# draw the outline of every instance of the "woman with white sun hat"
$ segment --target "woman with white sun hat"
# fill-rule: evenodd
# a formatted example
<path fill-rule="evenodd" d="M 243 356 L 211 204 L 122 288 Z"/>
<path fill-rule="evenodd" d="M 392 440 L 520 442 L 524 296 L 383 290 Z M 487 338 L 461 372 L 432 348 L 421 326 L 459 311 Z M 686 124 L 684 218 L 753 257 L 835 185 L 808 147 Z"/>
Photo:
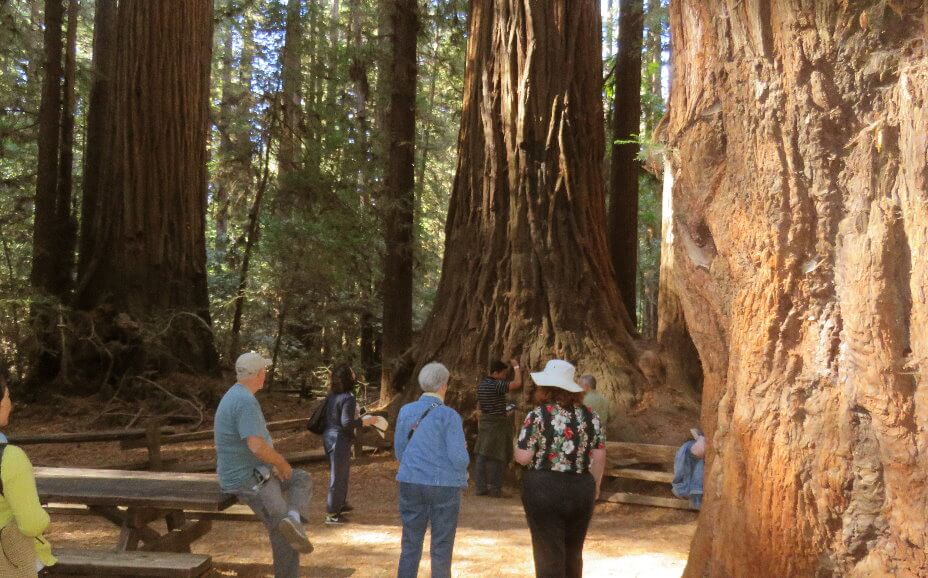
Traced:
<path fill-rule="evenodd" d="M 543 371 L 530 374 L 537 387 L 538 406 L 527 415 L 518 438 L 515 460 L 528 468 L 523 477 L 522 500 L 532 538 L 536 577 L 559 577 L 580 578 L 582 574 L 582 556 L 583 546 L 605 467 L 605 435 L 598 415 L 582 403 L 584 391 L 574 380 L 575 367 L 564 360 L 550 360 Z"/>

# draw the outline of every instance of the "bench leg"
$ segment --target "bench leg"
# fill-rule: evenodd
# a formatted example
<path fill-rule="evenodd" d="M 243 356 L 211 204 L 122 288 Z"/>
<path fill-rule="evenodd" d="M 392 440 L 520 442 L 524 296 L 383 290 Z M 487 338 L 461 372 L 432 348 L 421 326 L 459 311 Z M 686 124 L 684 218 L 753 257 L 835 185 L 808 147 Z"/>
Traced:
<path fill-rule="evenodd" d="M 117 551 L 137 551 L 140 540 L 138 533 L 135 529 L 124 525 L 121 529 L 116 548 Z"/>

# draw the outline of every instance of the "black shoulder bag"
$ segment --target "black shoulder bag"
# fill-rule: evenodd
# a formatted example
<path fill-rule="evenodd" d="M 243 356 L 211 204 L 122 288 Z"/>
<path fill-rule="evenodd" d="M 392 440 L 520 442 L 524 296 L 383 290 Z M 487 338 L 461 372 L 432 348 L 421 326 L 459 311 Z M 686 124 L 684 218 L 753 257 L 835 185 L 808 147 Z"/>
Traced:
<path fill-rule="evenodd" d="M 324 433 L 326 425 L 326 411 L 329 400 L 329 396 L 326 396 L 321 403 L 317 405 L 317 406 L 311 415 L 306 425 L 308 431 L 321 436 Z"/>
<path fill-rule="evenodd" d="M 0 443 L 0 466 L 2 466 L 2 460 L 4 451 L 8 444 L 4 443 Z M 3 494 L 3 486 L 2 477 L 0 477 L 0 496 L 4 495 Z"/>

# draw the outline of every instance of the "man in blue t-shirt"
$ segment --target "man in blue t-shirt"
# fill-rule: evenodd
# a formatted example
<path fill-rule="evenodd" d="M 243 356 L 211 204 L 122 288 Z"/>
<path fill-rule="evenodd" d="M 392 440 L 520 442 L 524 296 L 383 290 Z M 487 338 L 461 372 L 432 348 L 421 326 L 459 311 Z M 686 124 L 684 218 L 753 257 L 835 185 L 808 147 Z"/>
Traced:
<path fill-rule="evenodd" d="M 313 548 L 303 528 L 301 517 L 308 506 L 312 493 L 312 483 L 307 471 L 293 469 L 283 456 L 275 450 L 259 403 L 254 394 L 263 387 L 269 361 L 254 351 L 240 356 L 236 362 L 237 383 L 228 390 L 220 402 L 215 415 L 214 432 L 217 457 L 217 472 L 222 490 L 232 494 L 249 506 L 268 528 L 274 560 L 275 578 L 297 578 L 299 574 L 299 553 L 311 553 Z"/>

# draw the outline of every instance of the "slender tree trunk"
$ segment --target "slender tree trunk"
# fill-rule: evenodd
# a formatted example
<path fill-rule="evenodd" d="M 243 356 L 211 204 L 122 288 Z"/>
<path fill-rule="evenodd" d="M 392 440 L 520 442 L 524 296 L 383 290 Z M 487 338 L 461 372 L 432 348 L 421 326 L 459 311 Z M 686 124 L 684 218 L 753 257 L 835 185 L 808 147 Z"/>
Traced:
<path fill-rule="evenodd" d="M 619 39 L 615 75 L 615 95 L 613 115 L 613 138 L 611 160 L 609 218 L 609 240 L 613 266 L 625 308 L 634 323 L 637 315 L 636 296 L 636 286 L 638 255 L 638 179 L 640 171 L 638 137 L 641 119 L 641 57 L 643 30 L 642 0 L 620 0 Z"/>
<path fill-rule="evenodd" d="M 554 0 L 529 4 L 518 0 L 476 0 L 472 2 L 457 172 L 450 205 L 442 276 L 432 314 L 397 377 L 407 388 L 401 399 L 415 395 L 414 371 L 427 361 L 442 360 L 456 376 L 476 379 L 490 358 L 519 356 L 527 369 L 540 368 L 550 357 L 562 357 L 601 377 L 601 391 L 627 409 L 633 402 L 643 379 L 634 366 L 635 349 L 626 327 L 627 317 L 615 286 L 606 243 L 602 152 L 604 144 L 602 95 L 600 3 L 594 0 Z M 474 406 L 472 387 L 456 388 L 452 403 L 464 409 Z"/>
<path fill-rule="evenodd" d="M 62 35 L 64 15 L 64 0 L 45 0 L 44 60 L 44 76 L 39 118 L 38 143 L 38 163 L 33 240 L 33 257 L 31 280 L 33 287 L 51 296 L 64 300 L 68 288 L 62 283 L 59 275 L 60 257 L 56 251 L 61 230 L 60 221 L 59 191 L 62 111 L 63 103 L 63 48 Z"/>
<path fill-rule="evenodd" d="M 230 199 L 232 184 L 236 178 L 235 147 L 232 134 L 233 116 L 233 101 L 236 97 L 237 88 L 233 83 L 234 39 L 233 30 L 234 23 L 230 21 L 221 32 L 222 44 L 222 51 L 220 63 L 221 69 L 220 75 L 221 89 L 218 117 L 216 124 L 219 135 L 218 157 L 219 163 L 216 176 L 215 213 L 215 224 L 216 230 L 215 247 L 221 263 L 225 261 L 224 257 L 228 249 Z"/>
<path fill-rule="evenodd" d="M 56 241 L 56 254 L 57 270 L 54 275 L 54 285 L 61 288 L 62 295 L 69 295 L 73 284 L 77 231 L 77 223 L 72 211 L 74 140 L 75 127 L 77 30 L 80 5 L 79 0 L 69 0 L 67 14 L 68 18 L 61 120 L 61 142 L 57 199 L 56 203 L 57 211 L 58 237 Z"/>
<path fill-rule="evenodd" d="M 277 327 L 272 354 L 272 358 L 271 365 L 268 371 L 268 376 L 267 391 L 270 392 L 276 383 L 277 369 L 280 353 L 283 338 L 289 311 L 290 297 L 286 294 L 281 297 L 278 314 Z"/>
<path fill-rule="evenodd" d="M 282 215 L 289 215 L 297 207 L 300 195 L 299 173 L 302 158 L 300 129 L 302 113 L 302 52 L 303 30 L 302 0 L 288 0 L 285 41 L 281 57 L 283 84 L 281 108 L 282 123 L 278 158 L 279 168 L 278 172 L 280 184 L 276 202 L 276 211 Z"/>
<path fill-rule="evenodd" d="M 76 304 L 85 310 L 104 305 L 143 322 L 158 321 L 162 328 L 164 352 L 188 371 L 213 370 L 217 361 L 211 329 L 206 274 L 205 224 L 207 179 L 206 158 L 212 30 L 212 3 L 208 0 L 163 1 L 121 0 L 118 5 L 113 79 L 108 88 L 112 127 L 102 143 L 90 142 L 87 147 L 101 146 L 110 156 L 104 159 L 102 182 L 87 232 L 87 265 L 77 291 Z M 151 362 L 162 367 L 162 362 L 151 358 Z"/>
<path fill-rule="evenodd" d="M 417 0 L 393 0 L 391 8 L 393 34 L 390 41 L 391 61 L 390 105 L 388 115 L 388 145 L 384 183 L 383 205 L 385 248 L 383 293 L 384 311 L 383 317 L 384 339 L 381 385 L 381 399 L 386 400 L 391 394 L 391 384 L 397 359 L 412 344 L 412 314 L 415 234 L 415 191 L 414 187 L 417 68 L 416 52 L 419 23 Z"/>
<path fill-rule="evenodd" d="M 928 363 L 928 202 L 928 139 L 928 71 L 923 41 L 928 33 L 928 9 L 923 2 L 842 1 L 719 3 L 683 0 L 671 3 L 674 75 L 667 137 L 674 201 L 673 282 L 706 372 L 702 419 L 708 438 L 705 497 L 685 576 L 766 577 L 799 576 L 928 576 L 928 527 L 925 522 L 928 462 Z"/>
<path fill-rule="evenodd" d="M 436 24 L 435 34 L 431 43 L 430 67 L 429 86 L 427 100 L 427 106 L 422 124 L 421 133 L 422 144 L 419 151 L 419 159 L 415 176 L 416 196 L 420 203 L 424 193 L 425 176 L 431 140 L 435 100 L 437 91 L 438 65 L 438 48 L 440 29 Z"/>
<path fill-rule="evenodd" d="M 662 36 L 666 22 L 665 8 L 661 4 L 661 0 L 648 0 L 648 26 L 646 34 L 646 40 L 644 68 L 648 73 L 646 80 L 652 95 L 663 96 L 662 76 L 663 64 L 663 41 Z M 648 135 L 652 134 L 662 115 L 654 106 L 646 111 L 644 120 L 648 130 Z"/>
<path fill-rule="evenodd" d="M 333 111 L 337 101 L 337 92 L 336 88 L 339 75 L 338 71 L 339 53 L 338 48 L 340 40 L 340 0 L 331 0 L 328 29 L 329 33 L 328 45 L 329 49 L 328 54 L 327 70 L 326 97 L 329 111 Z"/>
<path fill-rule="evenodd" d="M 107 136 L 111 132 L 112 122 L 110 98 L 115 51 L 116 31 L 116 0 L 96 0 L 94 20 L 94 38 L 92 62 L 93 75 L 90 92 L 87 119 L 86 140 L 88 144 L 85 148 L 82 191 L 80 237 L 77 279 L 86 278 L 92 249 L 93 235 L 91 225 L 99 220 L 96 211 L 103 184 L 102 180 L 103 168 L 111 157 L 107 147 L 108 143 Z"/>

